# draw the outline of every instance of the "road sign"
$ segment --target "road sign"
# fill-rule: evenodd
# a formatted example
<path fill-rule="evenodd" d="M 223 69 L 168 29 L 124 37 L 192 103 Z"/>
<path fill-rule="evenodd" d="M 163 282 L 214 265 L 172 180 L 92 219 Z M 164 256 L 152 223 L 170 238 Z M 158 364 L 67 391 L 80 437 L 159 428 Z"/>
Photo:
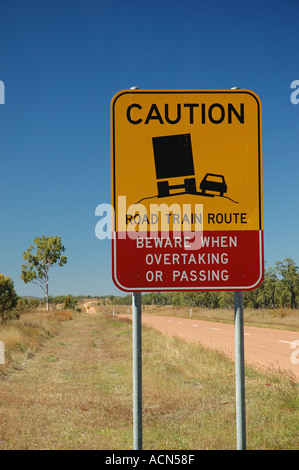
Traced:
<path fill-rule="evenodd" d="M 248 90 L 134 90 L 121 90 L 113 99 L 111 105 L 112 169 L 112 204 L 114 209 L 113 242 L 113 281 L 123 291 L 151 291 L 250 290 L 255 288 L 263 281 L 262 167 L 261 142 L 261 104 L 256 94 Z"/>

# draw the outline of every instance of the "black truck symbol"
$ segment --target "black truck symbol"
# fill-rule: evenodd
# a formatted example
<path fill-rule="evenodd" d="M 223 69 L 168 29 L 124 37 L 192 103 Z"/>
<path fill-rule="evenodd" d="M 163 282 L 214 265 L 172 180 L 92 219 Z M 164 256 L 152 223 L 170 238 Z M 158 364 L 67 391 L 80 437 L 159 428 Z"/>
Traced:
<path fill-rule="evenodd" d="M 227 191 L 227 185 L 223 175 L 212 173 L 207 173 L 202 180 L 199 187 L 199 192 L 196 188 L 196 182 L 190 134 L 178 134 L 180 135 L 161 136 L 152 138 L 156 173 L 158 194 L 154 196 L 143 197 L 139 202 L 145 199 L 150 199 L 154 197 L 160 198 L 185 194 L 192 194 L 200 196 L 211 197 L 219 196 L 228 198 L 233 202 L 237 202 L 224 195 Z M 171 185 L 168 180 L 172 178 L 185 178 L 181 184 L 175 184 Z"/>
<path fill-rule="evenodd" d="M 196 183 L 195 178 L 190 178 L 190 176 L 194 176 L 194 168 L 192 151 L 190 134 L 181 134 L 179 135 L 165 136 L 153 138 L 153 146 L 157 181 L 158 193 L 158 197 L 166 197 L 170 195 L 170 190 L 185 189 L 185 193 L 196 193 Z M 169 184 L 168 179 L 175 177 L 186 177 L 183 184 L 173 185 Z M 181 194 L 176 192 L 175 192 L 175 194 Z"/>

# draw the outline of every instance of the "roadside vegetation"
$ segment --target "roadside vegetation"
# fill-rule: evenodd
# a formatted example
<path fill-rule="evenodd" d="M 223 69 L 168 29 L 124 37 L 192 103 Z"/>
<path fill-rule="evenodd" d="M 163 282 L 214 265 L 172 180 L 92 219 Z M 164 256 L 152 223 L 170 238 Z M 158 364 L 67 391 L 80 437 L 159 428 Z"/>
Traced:
<path fill-rule="evenodd" d="M 72 296 L 51 297 L 48 292 L 48 269 L 56 265 L 62 266 L 68 261 L 62 254 L 65 250 L 59 237 L 37 237 L 24 255 L 26 264 L 22 266 L 22 280 L 40 285 L 45 293 L 45 298 L 19 297 L 15 291 L 13 280 L 0 273 L 0 348 L 0 384 L 0 449 L 128 449 L 132 449 L 132 323 L 118 318 L 118 313 L 131 313 L 131 295 L 94 297 Z M 143 327 L 143 423 L 144 449 L 236 449 L 234 364 L 231 360 L 219 353 Z M 263 371 L 247 366 L 245 371 L 246 381 L 247 437 L 248 449 L 298 449 L 298 382 L 289 372 L 270 370 Z M 267 270 L 262 285 L 256 290 L 244 293 L 245 324 L 299 331 L 299 271 L 293 260 L 287 258 Z M 142 308 L 144 313 L 222 322 L 234 323 L 233 292 L 143 293 Z"/>
<path fill-rule="evenodd" d="M 0 339 L 3 343 L 5 347 L 5 363 L 0 365 L 0 377 L 5 376 L 11 372 L 20 369 L 24 365 L 24 361 L 33 358 L 40 349 L 47 339 L 51 338 L 58 334 L 61 322 L 72 319 L 72 312 L 61 310 L 46 312 L 38 311 L 28 312 L 19 319 L 11 319 L 0 326 Z"/>
<path fill-rule="evenodd" d="M 12 320 L 0 326 L 0 339 L 5 338 L 7 350 L 11 356 L 0 380 L 0 449 L 132 449 L 132 331 L 131 322 L 119 319 L 117 314 L 131 309 L 127 306 L 104 305 L 94 299 L 95 313 L 89 314 L 72 310 L 26 312 L 19 321 Z M 143 449 L 236 449 L 234 364 L 224 355 L 144 327 L 142 340 L 143 356 Z M 246 397 L 247 443 L 248 449 L 298 449 L 298 385 L 291 374 L 270 370 L 262 371 L 246 366 Z"/>

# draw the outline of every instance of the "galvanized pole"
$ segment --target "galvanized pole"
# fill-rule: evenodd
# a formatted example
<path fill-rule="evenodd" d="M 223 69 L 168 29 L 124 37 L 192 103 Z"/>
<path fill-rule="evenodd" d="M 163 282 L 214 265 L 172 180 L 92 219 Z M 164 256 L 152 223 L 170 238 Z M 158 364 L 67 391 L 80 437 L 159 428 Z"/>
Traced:
<path fill-rule="evenodd" d="M 142 450 L 142 342 L 141 311 L 141 292 L 134 292 L 132 295 L 132 309 L 133 349 L 133 450 Z"/>
<path fill-rule="evenodd" d="M 243 298 L 243 292 L 234 292 L 234 302 L 235 324 L 235 366 L 236 400 L 236 415 L 237 437 L 237 450 L 246 450 L 246 427 L 245 404 L 245 379 L 244 356 L 244 333 Z"/>

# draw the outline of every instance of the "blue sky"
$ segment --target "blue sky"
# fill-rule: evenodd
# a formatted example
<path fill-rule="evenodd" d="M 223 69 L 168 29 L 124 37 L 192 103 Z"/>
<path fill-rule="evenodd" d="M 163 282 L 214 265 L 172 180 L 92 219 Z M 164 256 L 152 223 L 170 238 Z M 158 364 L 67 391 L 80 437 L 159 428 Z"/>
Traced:
<path fill-rule="evenodd" d="M 0 6 L 0 79 L 5 83 L 5 104 L 0 106 L 0 271 L 13 279 L 18 295 L 42 295 L 42 290 L 29 284 L 25 285 L 20 278 L 22 255 L 37 235 L 60 235 L 66 248 L 69 263 L 62 268 L 56 267 L 50 272 L 50 294 L 96 295 L 122 294 L 112 283 L 110 240 L 99 241 L 95 235 L 95 208 L 102 203 L 110 203 L 110 101 L 118 91 L 136 85 L 145 89 L 226 89 L 235 86 L 252 90 L 260 96 L 263 108 L 263 151 L 265 258 L 269 267 L 289 256 L 299 265 L 298 231 L 299 106 L 291 103 L 291 81 L 298 80 L 299 6 L 297 0 L 273 1 L 160 1 L 42 0 L 2 0 Z"/>

